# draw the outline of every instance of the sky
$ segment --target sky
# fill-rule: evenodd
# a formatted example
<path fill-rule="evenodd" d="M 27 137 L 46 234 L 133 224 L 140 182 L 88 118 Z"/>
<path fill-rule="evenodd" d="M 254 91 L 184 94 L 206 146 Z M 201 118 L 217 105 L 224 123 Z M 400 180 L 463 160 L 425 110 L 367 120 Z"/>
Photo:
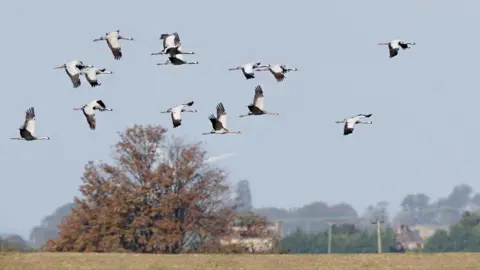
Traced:
<path fill-rule="evenodd" d="M 473 48 L 480 40 L 477 34 L 479 1 L 416 0 L 392 1 L 252 1 L 180 1 L 173 6 L 155 1 L 118 2 L 85 0 L 74 5 L 66 1 L 19 1 L 5 0 L 0 10 L 2 99 L 0 154 L 0 232 L 15 233 L 27 237 L 32 227 L 39 224 L 42 218 L 78 195 L 84 165 L 90 160 L 111 161 L 112 147 L 118 140 L 118 132 L 133 124 L 161 124 L 170 132 L 191 142 L 202 141 L 210 155 L 236 154 L 215 163 L 229 171 L 229 181 L 249 180 L 255 207 L 298 207 L 314 201 L 351 204 L 361 214 L 368 205 L 384 200 L 390 202 L 391 211 L 396 211 L 403 197 L 410 193 L 423 192 L 435 199 L 447 195 L 455 185 L 465 183 L 480 191 L 477 179 L 480 168 L 477 164 L 480 126 L 475 123 L 478 112 L 477 66 L 480 51 Z M 100 77 L 101 87 L 91 88 L 83 79 L 81 87 L 74 89 L 65 72 L 53 68 L 75 59 L 113 71 L 115 74 Z M 201 64 L 178 66 L 156 66 L 166 58 L 149 54 L 161 50 L 160 33 L 179 32 L 185 50 L 197 52 L 184 58 Z M 245 63 L 257 61 L 267 64 L 281 63 L 301 70 L 287 74 L 287 79 L 279 84 L 269 72 L 257 73 L 255 80 L 246 80 L 240 72 L 227 70 Z M 201 136 L 212 129 L 208 117 L 222 101 L 227 111 L 229 128 L 244 132 L 238 135 Z M 24 112 L 31 106 L 35 107 L 37 136 L 51 136 L 51 141 L 14 141 L 7 138 L 18 136 L 18 127 L 24 122 Z M 114 112 L 97 113 L 97 130 L 90 131 L 82 112 L 71 110 L 95 99 L 102 99 Z M 105 43 L 91 41 L 118 28 L 123 36 L 133 37 L 136 41 L 122 41 L 124 58 L 116 62 Z M 264 89 L 266 110 L 280 112 L 280 116 L 236 117 L 247 112 L 257 84 Z M 181 127 L 173 130 L 169 115 L 159 113 L 173 106 L 193 99 L 198 113 L 184 113 Z M 334 122 L 359 113 L 373 113 L 371 125 L 358 125 L 352 135 L 342 136 L 342 126 Z M 416 41 L 416 46 L 390 59 L 387 47 L 375 44 L 394 39 Z"/>

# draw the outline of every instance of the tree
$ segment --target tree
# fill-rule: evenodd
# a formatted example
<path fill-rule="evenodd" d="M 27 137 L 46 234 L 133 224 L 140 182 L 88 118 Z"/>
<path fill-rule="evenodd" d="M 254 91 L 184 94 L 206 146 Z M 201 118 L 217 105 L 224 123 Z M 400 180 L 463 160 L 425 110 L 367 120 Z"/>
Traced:
<path fill-rule="evenodd" d="M 332 253 L 377 253 L 377 232 L 369 232 L 365 230 L 361 231 L 351 224 L 345 224 L 340 226 L 334 226 L 332 229 Z M 308 233 L 298 229 L 294 233 L 286 237 L 282 241 L 282 247 L 292 253 L 328 253 L 328 231 L 317 233 Z M 393 229 L 388 226 L 382 233 L 382 248 L 383 252 L 389 252 L 395 243 L 395 235 Z"/>
<path fill-rule="evenodd" d="M 57 238 L 58 234 L 58 230 L 57 226 L 61 223 L 63 217 L 71 213 L 71 211 L 74 206 L 71 202 L 67 204 L 63 205 L 55 210 L 53 214 L 45 217 L 39 226 L 34 227 L 30 233 L 30 241 L 34 248 L 38 248 L 44 245 L 49 239 L 53 239 Z"/>
<path fill-rule="evenodd" d="M 147 253 L 177 253 L 189 250 L 203 250 L 207 247 L 220 249 L 217 238 L 228 233 L 233 217 L 232 211 L 224 206 L 228 191 L 225 172 L 206 163 L 206 156 L 199 143 L 195 144 L 186 144 L 178 138 L 166 139 L 165 130 L 160 126 L 147 126 L 135 125 L 120 133 L 120 140 L 115 147 L 114 164 L 88 162 L 85 168 L 80 189 L 83 198 L 74 198 L 76 206 L 59 227 L 60 231 L 58 240 L 50 240 L 46 247 L 51 251 L 105 252 L 125 251 Z"/>
<path fill-rule="evenodd" d="M 473 190 L 471 186 L 463 184 L 461 185 L 455 186 L 453 190 L 447 199 L 448 203 L 448 206 L 458 208 L 460 209 L 464 207 L 470 202 L 471 198 L 470 196 Z"/>
<path fill-rule="evenodd" d="M 238 212 L 243 212 L 247 211 L 247 212 L 252 210 L 252 198 L 248 180 L 242 180 L 238 182 L 236 189 L 236 194 L 237 204 L 238 202 L 239 206 L 237 209 Z"/>
<path fill-rule="evenodd" d="M 425 244 L 425 251 L 430 252 L 479 252 L 480 250 L 479 242 L 480 244 L 480 214 L 476 213 L 465 212 L 460 221 L 456 224 L 451 226 L 449 232 L 442 230 L 436 231 L 434 235 L 427 240 Z"/>
<path fill-rule="evenodd" d="M 480 208 L 480 193 L 476 193 L 472 198 L 471 201 L 472 203 L 477 209 Z"/>

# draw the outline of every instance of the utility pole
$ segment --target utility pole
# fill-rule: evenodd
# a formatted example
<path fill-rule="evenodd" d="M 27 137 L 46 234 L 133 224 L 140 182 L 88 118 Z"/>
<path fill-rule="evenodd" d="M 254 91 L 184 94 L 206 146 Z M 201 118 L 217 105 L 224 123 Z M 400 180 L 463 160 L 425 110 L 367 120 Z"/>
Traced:
<path fill-rule="evenodd" d="M 382 252 L 381 232 L 381 224 L 385 222 L 384 221 L 377 218 L 376 220 L 371 220 L 371 223 L 377 225 L 377 242 L 378 254 L 381 254 Z"/>
<path fill-rule="evenodd" d="M 327 222 L 328 226 L 329 224 L 328 235 L 328 254 L 332 253 L 331 252 L 332 238 L 332 225 L 335 223 L 331 222 Z"/>

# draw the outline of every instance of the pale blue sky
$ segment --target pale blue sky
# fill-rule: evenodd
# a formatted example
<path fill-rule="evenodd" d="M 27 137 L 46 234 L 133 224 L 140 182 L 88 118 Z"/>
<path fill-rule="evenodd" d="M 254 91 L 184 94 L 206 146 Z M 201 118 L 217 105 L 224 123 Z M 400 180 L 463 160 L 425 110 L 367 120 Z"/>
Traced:
<path fill-rule="evenodd" d="M 328 203 L 349 202 L 361 213 L 368 205 L 381 200 L 390 201 L 393 212 L 404 196 L 412 192 L 424 192 L 434 198 L 447 195 L 455 184 L 464 183 L 478 189 L 478 136 L 480 128 L 474 121 L 478 113 L 477 64 L 480 54 L 474 47 L 480 40 L 477 36 L 479 1 L 407 0 L 401 2 L 377 0 L 363 1 L 252 1 L 178 1 L 173 6 L 160 1 L 123 1 L 117 7 L 118 1 L 5 1 L 0 9 L 2 102 L 2 125 L 0 185 L 1 191 L 0 232 L 18 233 L 24 236 L 48 214 L 77 195 L 84 164 L 89 160 L 109 160 L 111 146 L 118 141 L 117 132 L 132 124 L 162 124 L 174 134 L 192 141 L 203 140 L 212 155 L 234 152 L 238 155 L 217 163 L 231 171 L 231 181 L 249 179 L 255 206 L 296 207 L 319 199 Z M 75 90 L 64 71 L 52 69 L 73 58 L 110 70 L 116 74 L 102 76 L 102 87 L 92 88 L 85 83 Z M 196 51 L 196 55 L 184 57 L 201 63 L 194 66 L 155 66 L 165 57 L 149 55 L 161 48 L 160 33 L 178 31 L 186 50 Z M 246 81 L 240 72 L 230 72 L 226 69 L 252 61 L 287 64 L 302 71 L 289 74 L 284 83 L 277 83 L 269 73 L 258 73 L 255 80 Z M 7 140 L 19 134 L 17 129 L 23 122 L 25 109 L 34 105 L 37 116 L 37 135 L 50 136 L 52 141 L 23 142 Z M 229 128 L 243 131 L 242 135 L 200 136 L 211 128 L 208 116 L 222 100 L 229 115 Z M 70 110 L 94 99 L 101 99 L 116 111 L 97 115 L 97 131 L 90 131 L 81 112 Z M 92 43 L 93 39 L 120 28 L 122 35 L 134 37 L 136 41 L 123 41 L 124 59 L 115 62 L 105 42 Z M 246 112 L 257 84 L 261 84 L 265 92 L 265 108 L 282 115 L 238 119 L 238 115 Z M 185 114 L 182 127 L 172 130 L 169 116 L 158 113 L 172 106 L 193 99 L 199 114 Z M 373 125 L 358 126 L 352 135 L 342 136 L 342 126 L 333 122 L 358 113 L 372 113 Z M 397 38 L 415 41 L 418 45 L 392 59 L 388 59 L 388 49 L 375 44 Z M 209 37 L 217 38 L 217 44 L 209 44 Z"/>

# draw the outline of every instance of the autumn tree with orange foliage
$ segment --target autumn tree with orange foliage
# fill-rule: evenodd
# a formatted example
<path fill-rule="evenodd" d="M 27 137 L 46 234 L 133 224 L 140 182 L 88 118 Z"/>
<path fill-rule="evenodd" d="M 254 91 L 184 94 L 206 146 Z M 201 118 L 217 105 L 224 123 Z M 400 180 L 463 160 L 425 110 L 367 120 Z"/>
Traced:
<path fill-rule="evenodd" d="M 218 243 L 218 238 L 230 233 L 231 224 L 235 214 L 225 203 L 229 195 L 225 172 L 205 162 L 206 154 L 199 144 L 187 144 L 177 138 L 167 138 L 165 129 L 159 126 L 146 126 L 136 125 L 119 134 L 121 139 L 116 145 L 114 158 L 115 164 L 89 162 L 85 167 L 82 184 L 80 188 L 83 198 L 74 198 L 76 206 L 59 227 L 60 231 L 58 239 L 49 241 L 46 246 L 47 250 L 53 251 L 167 253 L 180 253 L 188 250 L 199 251 L 212 251 L 221 249 Z"/>

